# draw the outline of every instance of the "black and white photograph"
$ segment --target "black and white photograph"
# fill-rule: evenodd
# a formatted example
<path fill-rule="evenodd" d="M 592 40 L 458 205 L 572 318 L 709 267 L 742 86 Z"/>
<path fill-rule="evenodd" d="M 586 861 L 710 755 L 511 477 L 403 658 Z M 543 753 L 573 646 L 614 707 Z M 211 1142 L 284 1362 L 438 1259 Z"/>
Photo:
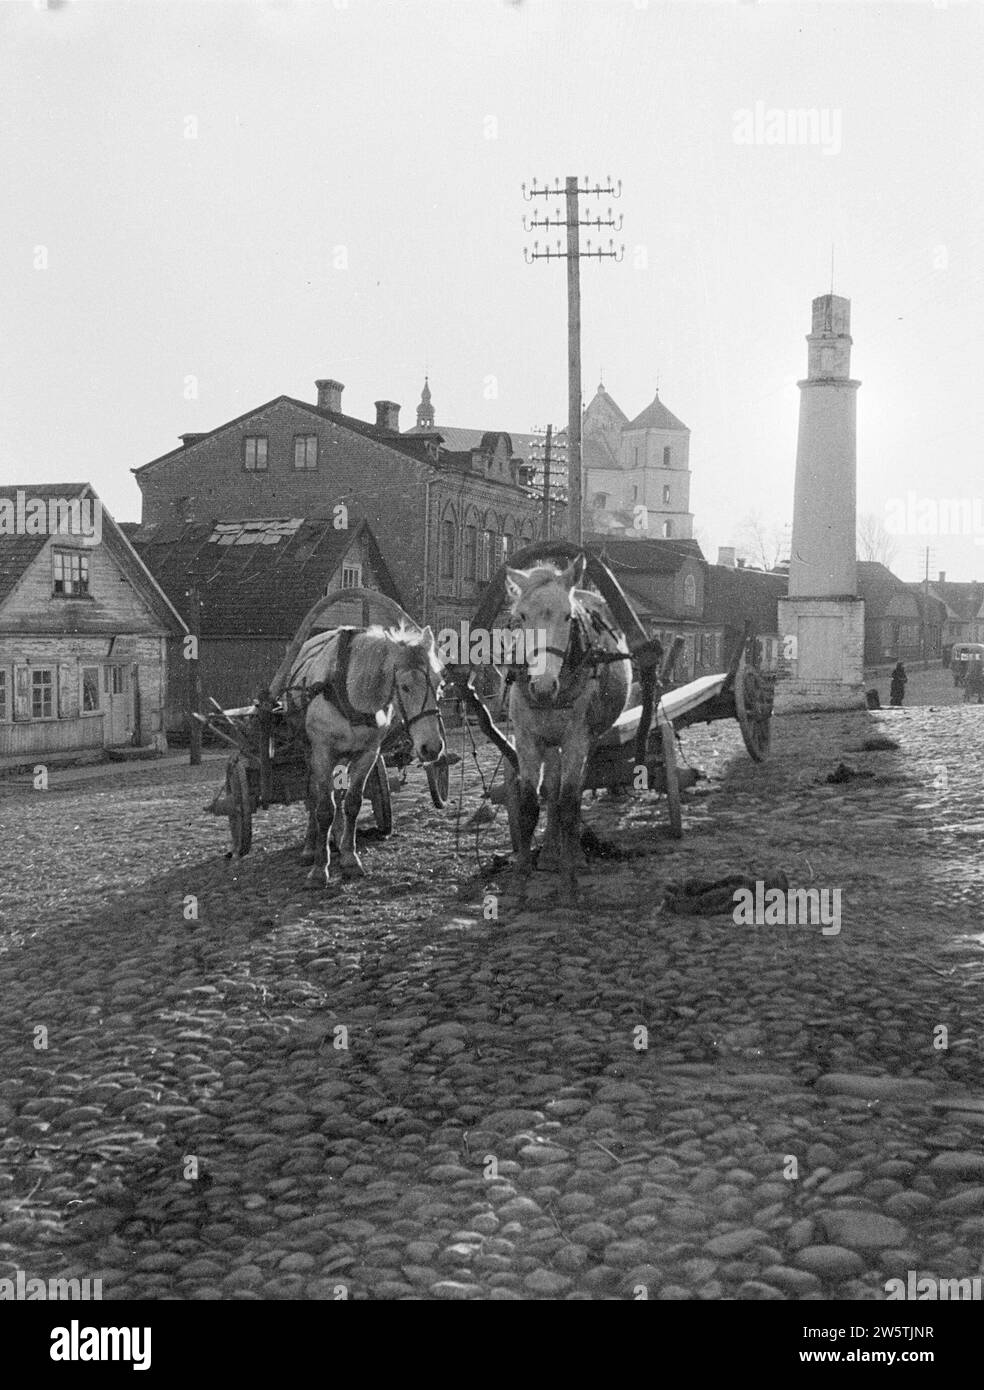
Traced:
<path fill-rule="evenodd" d="M 249 1369 L 248 1338 L 317 1303 L 622 1302 L 690 1305 L 640 1321 L 650 1336 L 757 1364 L 944 1365 L 962 1335 L 984 1295 L 984 155 L 984 1 L 956 0 L 4 0 L 0 18 L 0 1299 L 38 1366 L 83 1361 L 139 1371 L 191 1366 L 181 1331 L 224 1318 Z M 760 1322 L 728 1305 L 786 1303 Z"/>

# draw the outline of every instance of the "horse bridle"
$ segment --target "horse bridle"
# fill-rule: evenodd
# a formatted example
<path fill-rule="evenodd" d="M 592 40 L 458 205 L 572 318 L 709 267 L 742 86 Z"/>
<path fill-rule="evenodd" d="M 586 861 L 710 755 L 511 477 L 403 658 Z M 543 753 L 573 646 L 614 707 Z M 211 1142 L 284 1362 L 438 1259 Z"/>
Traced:
<path fill-rule="evenodd" d="M 419 712 L 411 716 L 407 715 L 395 675 L 392 694 L 398 709 L 401 720 L 408 735 L 414 723 L 426 718 L 436 716 L 442 739 L 446 740 L 446 732 L 440 708 L 438 693 L 432 682 L 430 671 L 425 669 L 424 673 L 427 686 L 422 707 Z M 433 696 L 433 706 L 428 708 L 428 696 Z"/>

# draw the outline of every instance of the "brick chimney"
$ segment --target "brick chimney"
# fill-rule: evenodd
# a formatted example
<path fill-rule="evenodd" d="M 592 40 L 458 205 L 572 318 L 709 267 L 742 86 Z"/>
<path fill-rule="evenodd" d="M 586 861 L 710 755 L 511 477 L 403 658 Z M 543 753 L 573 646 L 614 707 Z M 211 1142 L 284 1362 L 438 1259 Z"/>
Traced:
<path fill-rule="evenodd" d="M 196 443 L 201 439 L 205 437 L 205 432 L 189 432 L 179 436 L 182 442 L 182 445 L 186 448 Z"/>
<path fill-rule="evenodd" d="M 717 565 L 733 569 L 736 568 L 736 547 L 732 546 L 719 546 Z"/>
<path fill-rule="evenodd" d="M 938 583 L 941 585 L 945 584 L 946 580 L 946 572 L 941 570 L 938 574 Z"/>
<path fill-rule="evenodd" d="M 400 405 L 386 400 L 375 401 L 376 415 L 376 428 L 389 430 L 399 432 L 399 417 Z"/>
<path fill-rule="evenodd" d="M 329 379 L 320 379 L 315 382 L 317 393 L 317 402 L 318 408 L 341 413 L 341 395 L 345 385 L 337 381 Z"/>

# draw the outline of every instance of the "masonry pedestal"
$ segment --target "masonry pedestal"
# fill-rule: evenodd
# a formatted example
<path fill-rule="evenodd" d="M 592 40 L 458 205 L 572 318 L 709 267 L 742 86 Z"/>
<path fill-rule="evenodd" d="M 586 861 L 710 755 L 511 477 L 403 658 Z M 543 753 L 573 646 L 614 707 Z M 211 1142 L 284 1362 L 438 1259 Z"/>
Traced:
<path fill-rule="evenodd" d="M 864 600 L 850 596 L 842 597 L 779 599 L 779 624 L 784 646 L 784 667 L 789 676 L 777 683 L 775 695 L 776 714 L 841 709 L 866 708 L 863 674 Z"/>

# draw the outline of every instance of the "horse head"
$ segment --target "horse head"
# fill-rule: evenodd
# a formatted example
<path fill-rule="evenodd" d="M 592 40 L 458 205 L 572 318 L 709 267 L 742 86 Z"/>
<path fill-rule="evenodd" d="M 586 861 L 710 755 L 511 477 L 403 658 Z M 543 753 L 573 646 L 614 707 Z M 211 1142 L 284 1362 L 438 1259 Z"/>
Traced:
<path fill-rule="evenodd" d="M 445 753 L 444 729 L 438 702 L 443 678 L 443 666 L 438 656 L 432 630 L 429 626 L 419 633 L 403 630 L 389 634 L 395 648 L 393 698 L 412 742 L 414 753 L 421 763 L 432 763 Z"/>
<path fill-rule="evenodd" d="M 579 613 L 575 591 L 581 584 L 584 571 L 584 556 L 578 556 L 565 570 L 548 565 L 526 570 L 507 569 L 506 588 L 513 624 L 524 632 L 523 654 L 529 677 L 529 689 L 535 701 L 547 704 L 559 694 L 561 673 L 571 643 L 572 625 Z"/>

